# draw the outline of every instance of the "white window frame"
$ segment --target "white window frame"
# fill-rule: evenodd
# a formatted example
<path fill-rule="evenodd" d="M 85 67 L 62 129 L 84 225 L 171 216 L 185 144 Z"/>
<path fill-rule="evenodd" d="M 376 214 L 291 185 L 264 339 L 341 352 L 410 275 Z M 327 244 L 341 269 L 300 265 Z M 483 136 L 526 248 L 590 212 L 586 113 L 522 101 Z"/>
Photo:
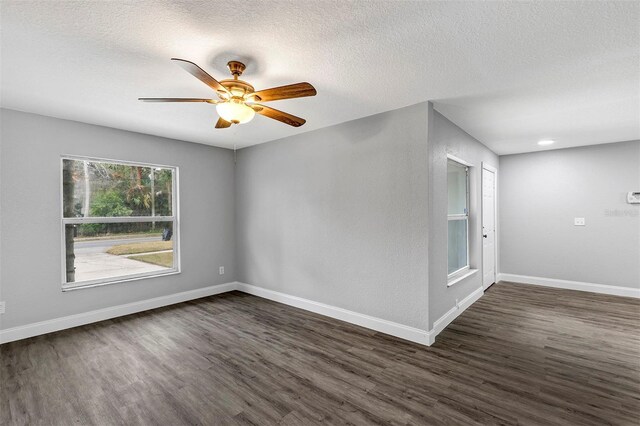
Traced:
<path fill-rule="evenodd" d="M 458 277 L 465 275 L 471 271 L 470 266 L 470 245 L 469 230 L 470 208 L 470 172 L 471 164 L 459 158 L 452 155 L 447 155 L 447 166 L 449 161 L 452 161 L 465 167 L 466 175 L 466 213 L 464 214 L 447 215 L 448 221 L 455 220 L 466 220 L 466 265 L 458 270 L 448 273 L 447 278 L 450 285 L 457 281 Z M 447 254 L 448 252 L 448 243 L 449 239 L 447 234 Z M 449 269 L 447 263 L 447 271 Z M 448 225 L 447 227 L 447 233 L 448 231 Z"/>
<path fill-rule="evenodd" d="M 60 198 L 61 262 L 61 273 L 62 291 L 67 291 L 88 288 L 162 276 L 178 274 L 181 272 L 180 253 L 179 187 L 179 167 L 166 165 L 92 157 L 72 155 L 62 155 L 60 159 Z M 133 222 L 173 222 L 173 245 L 174 267 L 166 270 L 127 275 L 68 283 L 66 281 L 66 255 L 65 226 L 71 224 L 108 223 L 130 223 Z M 114 164 L 143 167 L 169 169 L 173 170 L 172 189 L 172 216 L 140 216 L 106 217 L 82 217 L 64 218 L 64 189 L 63 164 L 64 160 L 99 162 Z"/>

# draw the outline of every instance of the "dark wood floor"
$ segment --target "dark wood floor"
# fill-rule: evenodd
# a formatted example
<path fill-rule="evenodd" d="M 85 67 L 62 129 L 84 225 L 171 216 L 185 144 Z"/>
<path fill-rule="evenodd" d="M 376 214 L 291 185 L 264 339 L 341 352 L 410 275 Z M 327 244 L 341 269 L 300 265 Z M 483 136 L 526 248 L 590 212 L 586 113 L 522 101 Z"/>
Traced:
<path fill-rule="evenodd" d="M 0 423 L 13 425 L 132 424 L 176 425 L 239 424 L 444 424 L 637 425 L 640 413 L 640 300 L 503 283 L 498 283 L 442 333 L 434 346 L 427 348 L 324 317 L 237 292 L 230 293 L 0 346 Z"/>

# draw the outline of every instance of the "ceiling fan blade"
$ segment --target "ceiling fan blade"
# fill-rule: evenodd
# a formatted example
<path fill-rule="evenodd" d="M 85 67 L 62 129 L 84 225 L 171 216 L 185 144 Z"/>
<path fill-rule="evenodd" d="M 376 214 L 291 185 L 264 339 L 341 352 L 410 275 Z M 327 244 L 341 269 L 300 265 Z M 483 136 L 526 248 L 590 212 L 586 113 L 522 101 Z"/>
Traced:
<path fill-rule="evenodd" d="M 306 82 L 267 89 L 252 93 L 257 96 L 257 100 L 264 102 L 310 96 L 315 96 L 317 93 L 316 89 L 310 84 Z"/>
<path fill-rule="evenodd" d="M 217 91 L 221 91 L 227 93 L 229 93 L 227 89 L 223 86 L 214 78 L 196 64 L 190 61 L 182 59 L 177 58 L 173 58 L 170 60 L 176 61 L 181 67 L 194 76 L 213 89 Z"/>
<path fill-rule="evenodd" d="M 231 126 L 233 124 L 221 118 L 220 117 L 215 126 L 215 128 L 227 128 Z"/>
<path fill-rule="evenodd" d="M 203 102 L 215 104 L 220 102 L 212 99 L 192 98 L 138 98 L 138 100 L 146 102 Z"/>
<path fill-rule="evenodd" d="M 298 127 L 305 124 L 306 120 L 292 115 L 282 111 L 262 105 L 258 104 L 253 104 L 249 106 L 251 106 L 255 112 L 264 116 L 277 120 L 294 127 Z"/>

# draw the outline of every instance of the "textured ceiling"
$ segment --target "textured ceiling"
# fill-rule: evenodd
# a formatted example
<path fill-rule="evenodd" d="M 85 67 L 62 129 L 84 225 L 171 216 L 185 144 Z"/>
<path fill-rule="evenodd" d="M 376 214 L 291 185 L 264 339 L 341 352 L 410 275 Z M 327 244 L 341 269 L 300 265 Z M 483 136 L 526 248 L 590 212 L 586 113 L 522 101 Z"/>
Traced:
<path fill-rule="evenodd" d="M 280 1 L 110 1 L 1 1 L 1 105 L 8 108 L 224 147 L 247 146 L 434 99 L 436 108 L 499 154 L 537 150 L 536 141 L 544 137 L 558 140 L 555 148 L 640 138 L 640 2 L 540 2 Z M 298 129 L 258 116 L 249 124 L 216 131 L 215 107 L 208 104 L 143 104 L 136 97 L 211 97 L 210 89 L 170 61 L 171 56 L 193 60 L 220 80 L 227 76 L 226 61 L 241 58 L 249 65 L 244 77 L 258 89 L 309 80 L 318 89 L 317 97 L 273 102 L 269 105 L 308 119 L 307 124 Z"/>

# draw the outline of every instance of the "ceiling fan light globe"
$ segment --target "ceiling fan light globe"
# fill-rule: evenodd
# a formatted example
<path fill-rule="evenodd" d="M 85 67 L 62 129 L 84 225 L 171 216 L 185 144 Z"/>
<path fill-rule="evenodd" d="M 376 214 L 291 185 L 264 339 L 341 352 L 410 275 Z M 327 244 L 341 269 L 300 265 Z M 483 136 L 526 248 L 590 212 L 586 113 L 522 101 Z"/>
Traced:
<path fill-rule="evenodd" d="M 240 124 L 246 123 L 252 120 L 255 115 L 255 111 L 250 107 L 244 104 L 243 102 L 232 100 L 228 102 L 217 104 L 216 109 L 220 117 L 229 122 Z"/>

